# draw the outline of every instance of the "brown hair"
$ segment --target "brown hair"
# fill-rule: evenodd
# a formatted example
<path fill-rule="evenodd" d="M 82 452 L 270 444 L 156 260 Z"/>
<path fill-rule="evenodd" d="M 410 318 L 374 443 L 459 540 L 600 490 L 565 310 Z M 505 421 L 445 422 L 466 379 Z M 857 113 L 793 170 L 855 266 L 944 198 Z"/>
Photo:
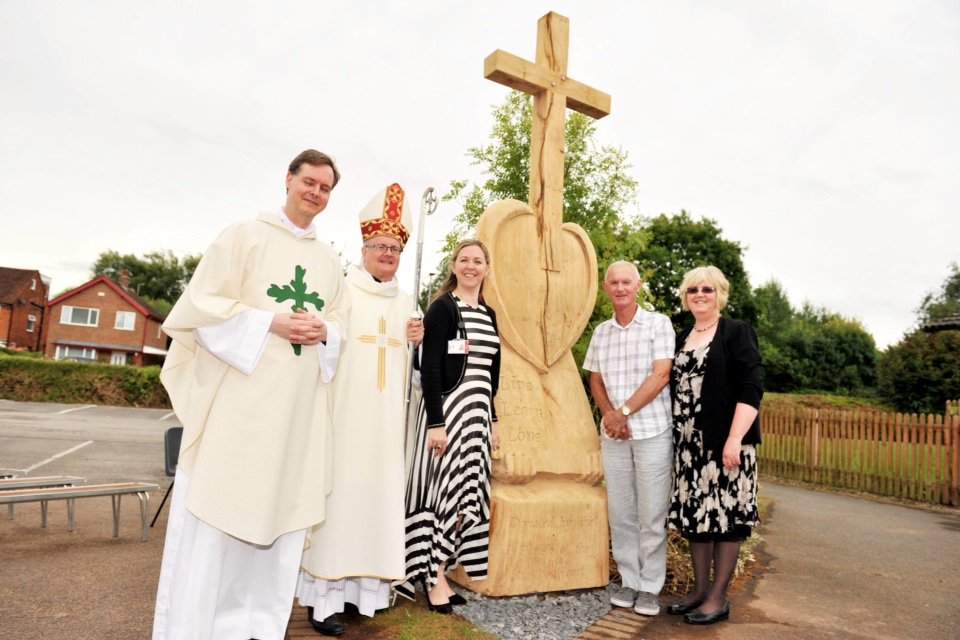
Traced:
<path fill-rule="evenodd" d="M 333 186 L 335 187 L 339 181 L 340 177 L 340 173 L 332 157 L 325 153 L 312 149 L 307 149 L 296 156 L 291 162 L 288 168 L 289 173 L 294 175 L 298 173 L 300 167 L 304 164 L 308 164 L 314 166 L 329 166 L 332 170 L 334 175 Z"/>
<path fill-rule="evenodd" d="M 457 285 L 457 281 L 456 276 L 453 271 L 453 267 L 460 252 L 465 248 L 471 246 L 476 246 L 480 248 L 484 256 L 487 265 L 489 266 L 491 262 L 489 252 L 485 245 L 478 239 L 468 239 L 460 242 L 453 251 L 448 261 L 448 275 L 441 286 L 439 287 L 432 300 L 436 300 L 455 289 Z M 483 301 L 483 283 L 481 283 L 481 288 L 479 296 L 480 301 Z"/>

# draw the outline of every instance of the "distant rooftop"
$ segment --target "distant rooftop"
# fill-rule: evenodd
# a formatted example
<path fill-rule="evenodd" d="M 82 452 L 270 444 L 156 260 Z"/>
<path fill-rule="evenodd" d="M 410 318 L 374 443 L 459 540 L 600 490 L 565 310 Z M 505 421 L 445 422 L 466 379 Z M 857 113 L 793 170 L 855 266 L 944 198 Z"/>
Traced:
<path fill-rule="evenodd" d="M 954 313 L 939 319 L 930 321 L 924 325 L 923 330 L 927 332 L 933 333 L 946 330 L 960 330 L 960 313 Z"/>

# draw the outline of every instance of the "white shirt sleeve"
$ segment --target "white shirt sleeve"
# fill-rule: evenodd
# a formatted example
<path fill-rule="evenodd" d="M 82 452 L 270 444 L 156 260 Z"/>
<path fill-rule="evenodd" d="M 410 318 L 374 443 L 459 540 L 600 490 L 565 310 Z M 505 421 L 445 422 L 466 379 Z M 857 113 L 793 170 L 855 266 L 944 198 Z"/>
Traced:
<path fill-rule="evenodd" d="M 222 361 L 246 375 L 250 375 L 258 363 L 268 336 L 269 330 L 274 314 L 270 312 L 256 309 L 252 309 L 242 312 L 220 324 L 194 329 L 195 337 L 200 345 Z"/>
<path fill-rule="evenodd" d="M 334 323 L 327 323 L 327 337 L 326 344 L 320 342 L 316 346 L 316 351 L 320 370 L 321 380 L 325 383 L 329 383 L 332 379 L 336 371 L 339 359 L 341 344 L 341 334 L 339 326 Z"/>

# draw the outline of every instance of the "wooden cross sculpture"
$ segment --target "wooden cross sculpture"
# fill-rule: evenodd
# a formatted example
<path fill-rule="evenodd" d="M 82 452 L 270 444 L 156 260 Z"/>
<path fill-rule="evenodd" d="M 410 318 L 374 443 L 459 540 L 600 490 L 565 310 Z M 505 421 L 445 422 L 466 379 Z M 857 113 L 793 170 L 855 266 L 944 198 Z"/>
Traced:
<path fill-rule="evenodd" d="M 597 428 L 570 348 L 580 337 L 592 313 L 597 295 L 597 256 L 587 234 L 577 225 L 563 222 L 563 187 L 566 107 L 599 119 L 610 112 L 610 96 L 567 77 L 568 18 L 550 12 L 539 20 L 535 63 L 499 50 L 485 58 L 484 77 L 533 95 L 529 203 L 506 199 L 489 205 L 477 223 L 477 236 L 489 247 L 492 263 L 484 284 L 484 299 L 496 310 L 502 345 L 502 366 L 496 402 L 501 446 L 494 459 L 488 580 L 471 584 L 464 574 L 456 577 L 464 586 L 493 596 L 603 586 L 609 581 L 605 492 L 597 484 L 602 474 Z"/>
<path fill-rule="evenodd" d="M 497 255 L 485 288 L 500 305 L 495 309 L 506 311 L 502 337 L 525 360 L 544 374 L 574 344 L 591 316 L 596 294 L 596 255 L 586 233 L 577 225 L 563 222 L 563 188 L 566 105 L 597 118 L 609 113 L 610 99 L 608 95 L 568 78 L 566 74 L 569 21 L 558 14 L 550 13 L 539 19 L 536 64 L 497 49 L 485 61 L 485 77 L 523 91 L 533 93 L 529 205 L 510 200 L 495 203 L 486 211 L 478 224 L 478 233 Z M 540 240 L 535 247 L 531 241 L 534 237 Z"/>
<path fill-rule="evenodd" d="M 567 107 L 597 119 L 609 115 L 611 100 L 609 95 L 567 77 L 569 22 L 567 18 L 551 12 L 539 19 L 535 64 L 501 50 L 496 50 L 484 60 L 484 77 L 533 96 L 529 201 L 539 220 L 543 239 L 542 266 L 551 271 L 558 271 L 559 237 L 562 222 L 565 133 L 565 111 Z"/>

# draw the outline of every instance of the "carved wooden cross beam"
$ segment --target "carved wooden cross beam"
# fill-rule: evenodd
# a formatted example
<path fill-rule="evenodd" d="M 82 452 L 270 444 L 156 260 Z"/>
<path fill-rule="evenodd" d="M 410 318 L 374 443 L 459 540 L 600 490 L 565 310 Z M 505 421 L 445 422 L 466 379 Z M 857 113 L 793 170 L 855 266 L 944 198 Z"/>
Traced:
<path fill-rule="evenodd" d="M 569 21 L 566 17 L 551 12 L 539 19 L 535 63 L 531 62 L 497 49 L 484 60 L 484 74 L 486 78 L 534 96 L 532 116 L 529 204 L 537 215 L 542 245 L 541 266 L 550 271 L 560 271 L 559 236 L 563 219 L 563 192 L 565 129 L 565 111 L 567 107 L 597 119 L 609 114 L 611 100 L 609 95 L 567 77 Z"/>

